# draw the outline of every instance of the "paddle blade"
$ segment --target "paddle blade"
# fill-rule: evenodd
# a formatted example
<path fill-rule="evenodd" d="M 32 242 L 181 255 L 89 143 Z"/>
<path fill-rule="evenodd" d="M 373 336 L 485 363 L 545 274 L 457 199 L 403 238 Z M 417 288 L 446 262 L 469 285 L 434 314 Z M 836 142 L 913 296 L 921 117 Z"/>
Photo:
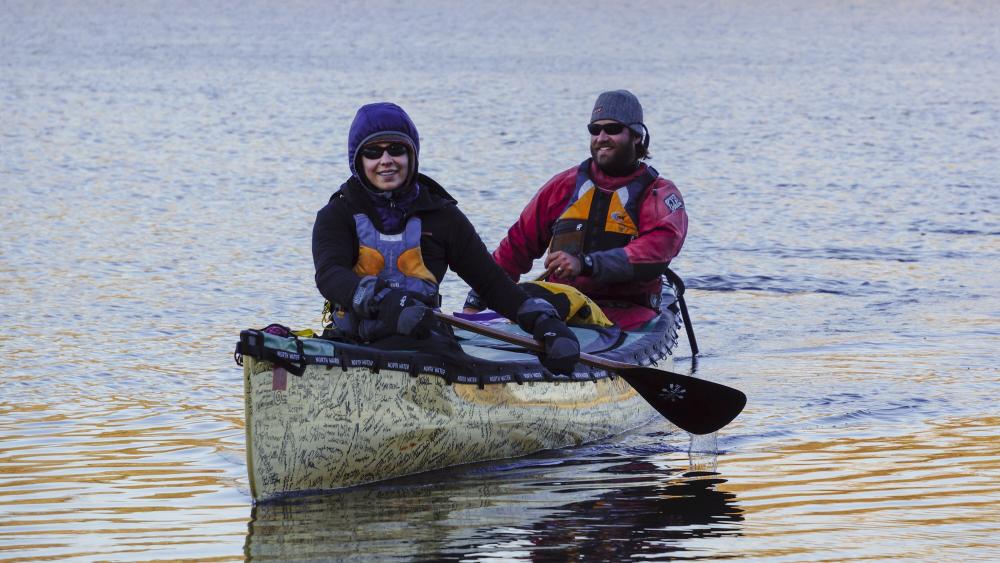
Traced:
<path fill-rule="evenodd" d="M 616 371 L 622 377 L 662 415 L 681 429 L 693 434 L 708 434 L 718 431 L 738 416 L 745 406 L 747 399 L 745 394 L 736 389 L 702 379 L 645 367 L 635 367 Z"/>

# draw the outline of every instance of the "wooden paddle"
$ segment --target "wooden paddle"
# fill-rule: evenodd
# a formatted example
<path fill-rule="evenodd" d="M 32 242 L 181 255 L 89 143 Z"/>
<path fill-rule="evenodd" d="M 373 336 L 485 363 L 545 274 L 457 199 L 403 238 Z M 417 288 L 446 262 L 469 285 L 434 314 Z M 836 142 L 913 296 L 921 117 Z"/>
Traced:
<path fill-rule="evenodd" d="M 533 281 L 543 281 L 547 278 L 554 273 L 557 268 L 554 266 L 550 266 L 548 269 L 534 279 Z"/>
<path fill-rule="evenodd" d="M 662 415 L 679 428 L 693 434 L 710 434 L 722 428 L 738 416 L 746 404 L 746 395 L 739 390 L 706 380 L 650 367 L 638 366 L 581 353 L 579 362 L 614 372 L 628 383 Z M 531 338 L 506 332 L 478 323 L 439 312 L 434 312 L 438 319 L 450 325 L 526 348 L 538 352 L 544 351 L 544 345 Z"/>

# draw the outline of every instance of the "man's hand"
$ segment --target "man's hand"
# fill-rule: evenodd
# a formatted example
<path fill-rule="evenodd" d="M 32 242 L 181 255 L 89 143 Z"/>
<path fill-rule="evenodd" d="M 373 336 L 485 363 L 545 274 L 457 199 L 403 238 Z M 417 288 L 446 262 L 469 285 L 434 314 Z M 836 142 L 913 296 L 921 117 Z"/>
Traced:
<path fill-rule="evenodd" d="M 544 263 L 547 272 L 549 272 L 558 279 L 564 279 L 571 280 L 580 275 L 581 269 L 581 264 L 579 259 L 575 256 L 562 251 L 558 251 L 550 253 L 546 257 Z"/>

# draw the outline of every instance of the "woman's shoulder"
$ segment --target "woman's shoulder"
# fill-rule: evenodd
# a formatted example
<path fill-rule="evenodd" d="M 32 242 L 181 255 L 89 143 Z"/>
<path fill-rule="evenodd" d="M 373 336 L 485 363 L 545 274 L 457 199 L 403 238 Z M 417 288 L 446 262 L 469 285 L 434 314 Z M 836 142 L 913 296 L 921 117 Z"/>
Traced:
<path fill-rule="evenodd" d="M 365 211 L 357 206 L 349 195 L 347 189 L 347 182 L 343 186 L 332 194 L 326 204 L 318 210 L 316 222 L 328 223 L 332 222 L 337 223 L 345 221 L 349 218 L 360 212 L 364 213 Z"/>
<path fill-rule="evenodd" d="M 448 193 L 443 186 L 433 179 L 423 174 L 418 173 L 417 180 L 421 190 L 421 197 L 426 202 L 433 202 L 439 205 L 457 204 L 457 200 Z"/>
<path fill-rule="evenodd" d="M 345 182 L 335 191 L 330 196 L 324 208 L 352 206 L 356 207 L 359 199 L 357 196 L 357 190 L 363 189 L 353 177 Z"/>

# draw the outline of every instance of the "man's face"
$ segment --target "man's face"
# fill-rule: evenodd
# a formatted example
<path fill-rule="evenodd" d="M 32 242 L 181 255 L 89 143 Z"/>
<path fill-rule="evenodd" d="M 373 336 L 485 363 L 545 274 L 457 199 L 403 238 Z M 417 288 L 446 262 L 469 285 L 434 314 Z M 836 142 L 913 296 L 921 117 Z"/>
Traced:
<path fill-rule="evenodd" d="M 379 190 L 384 191 L 394 190 L 404 185 L 407 178 L 409 157 L 405 145 L 399 143 L 378 142 L 364 146 L 361 151 L 364 172 L 370 184 Z"/>
<path fill-rule="evenodd" d="M 637 159 L 635 144 L 632 131 L 620 123 L 612 120 L 599 120 L 587 126 L 591 131 L 591 154 L 594 160 L 601 169 L 607 172 L 621 171 L 630 169 Z M 620 130 L 613 134 L 608 131 L 613 131 L 620 128 Z M 598 134 L 592 134 L 596 130 Z"/>

